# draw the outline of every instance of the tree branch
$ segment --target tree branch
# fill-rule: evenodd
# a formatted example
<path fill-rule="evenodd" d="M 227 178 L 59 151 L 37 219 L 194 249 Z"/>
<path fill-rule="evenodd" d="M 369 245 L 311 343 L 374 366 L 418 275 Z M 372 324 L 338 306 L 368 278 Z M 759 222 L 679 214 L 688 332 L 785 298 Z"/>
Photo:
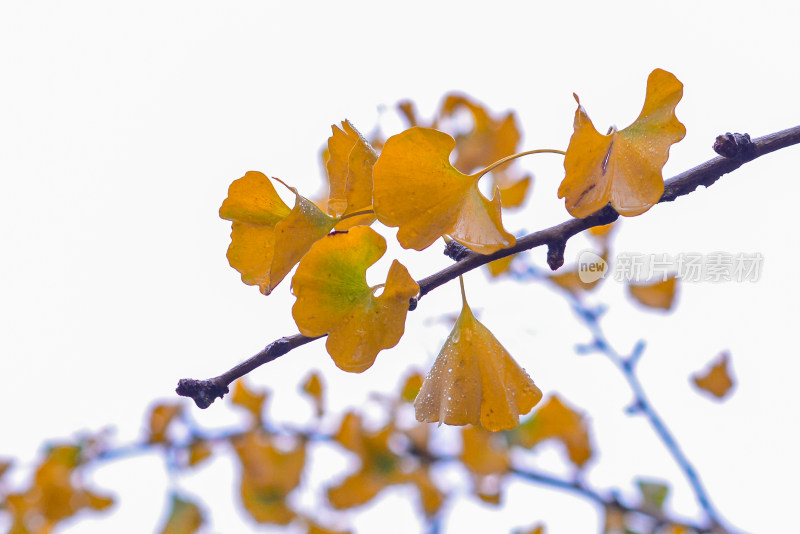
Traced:
<path fill-rule="evenodd" d="M 554 270 L 563 265 L 563 256 L 567 241 L 573 236 L 589 228 L 607 224 L 616 220 L 620 216 L 611 206 L 607 206 L 583 219 L 571 219 L 553 227 L 527 235 L 517 240 L 515 245 L 488 255 L 460 251 L 457 263 L 419 281 L 420 292 L 418 297 L 411 299 L 410 309 L 414 309 L 418 300 L 434 289 L 467 272 L 495 260 L 544 245 L 548 245 L 548 265 Z M 701 185 L 708 187 L 724 175 L 761 156 L 780 149 L 800 143 L 800 126 L 788 129 L 758 138 L 749 143 L 737 139 L 733 133 L 718 137 L 714 149 L 728 157 L 717 157 L 680 174 L 666 181 L 664 192 L 659 202 L 669 202 L 694 191 Z M 191 397 L 200 408 L 206 408 L 227 393 L 229 384 L 263 364 L 273 360 L 308 342 L 318 339 L 297 334 L 278 339 L 254 356 L 217 377 L 205 380 L 181 379 L 176 390 L 179 395 Z"/>

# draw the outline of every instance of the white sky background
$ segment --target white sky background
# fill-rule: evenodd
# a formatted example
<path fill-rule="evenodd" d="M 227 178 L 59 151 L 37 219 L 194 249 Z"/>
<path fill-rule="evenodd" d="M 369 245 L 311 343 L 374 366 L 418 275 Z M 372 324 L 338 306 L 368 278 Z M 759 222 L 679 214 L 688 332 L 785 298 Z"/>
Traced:
<path fill-rule="evenodd" d="M 154 398 L 171 400 L 178 377 L 213 377 L 281 335 L 294 333 L 288 279 L 268 298 L 243 283 L 224 258 L 231 226 L 216 214 L 231 181 L 254 169 L 282 178 L 310 197 L 321 190 L 319 155 L 333 124 L 347 118 L 366 133 L 377 123 L 377 109 L 411 97 L 428 117 L 448 90 L 462 90 L 498 112 L 514 108 L 525 133 L 523 148 L 567 148 L 577 92 L 598 129 L 629 124 L 640 112 L 647 75 L 656 66 L 673 72 L 686 86 L 677 114 L 688 136 L 672 149 L 664 174 L 668 177 L 711 158 L 714 136 L 729 130 L 761 135 L 796 125 L 800 116 L 797 25 L 800 9 L 792 2 L 588 2 L 578 3 L 488 2 L 318 3 L 220 2 L 8 2 L 0 5 L 0 378 L 0 454 L 32 462 L 43 441 L 114 426 L 121 443 L 141 437 L 146 409 Z M 731 523 L 749 532 L 783 531 L 794 520 L 797 497 L 797 357 L 796 208 L 800 151 L 795 147 L 761 158 L 706 189 L 622 223 L 616 239 L 616 252 L 759 252 L 765 256 L 761 281 L 750 284 L 685 284 L 672 315 L 637 311 L 618 282 L 608 281 L 588 300 L 612 306 L 604 324 L 615 347 L 624 353 L 641 337 L 649 343 L 639 371 L 653 402 L 699 469 L 715 504 Z M 631 397 L 621 377 L 602 356 L 576 357 L 572 346 L 588 338 L 561 298 L 538 285 L 488 284 L 482 271 L 467 276 L 468 298 L 487 325 L 546 393 L 556 391 L 590 416 L 598 455 L 587 477 L 596 488 L 618 487 L 632 497 L 634 475 L 671 480 L 670 509 L 687 518 L 698 514 L 693 495 L 643 419 L 622 414 Z M 309 409 L 295 389 L 313 367 L 330 383 L 329 409 L 362 404 L 370 391 L 394 392 L 408 364 L 427 370 L 447 333 L 447 326 L 426 324 L 426 319 L 459 311 L 458 286 L 451 284 L 426 297 L 409 317 L 406 337 L 362 376 L 338 372 L 319 341 L 251 373 L 250 384 L 271 388 L 270 415 L 282 421 L 308 417 Z M 446 532 L 497 531 L 544 521 L 550 534 L 597 531 L 597 515 L 586 502 L 548 490 L 514 484 L 507 495 L 505 512 L 483 507 L 468 497 L 450 512 Z M 147 532 L 161 520 L 167 483 L 159 457 L 150 456 L 97 469 L 92 480 L 120 497 L 114 513 L 79 521 L 61 532 Z M 563 175 L 562 159 L 548 155 L 525 158 L 520 165 L 537 175 L 528 208 L 505 219 L 509 231 L 542 229 L 569 217 L 555 194 Z M 240 513 L 229 460 L 219 460 L 181 487 L 212 504 L 210 532 L 239 532 L 253 527 Z M 720 404 L 694 393 L 687 379 L 724 349 L 730 350 L 738 389 Z M 414 525 L 415 499 L 386 496 L 354 523 L 365 533 L 386 525 Z M 420 256 L 390 247 L 418 280 L 448 263 L 437 244 Z M 220 403 L 192 415 L 204 425 L 232 424 L 238 417 Z M 565 474 L 561 452 L 554 446 L 537 456 L 538 467 Z M 389 110 L 382 119 L 390 135 L 402 126 Z M 588 244 L 577 239 L 568 245 L 568 261 Z M 368 275 L 383 280 L 391 255 Z"/>

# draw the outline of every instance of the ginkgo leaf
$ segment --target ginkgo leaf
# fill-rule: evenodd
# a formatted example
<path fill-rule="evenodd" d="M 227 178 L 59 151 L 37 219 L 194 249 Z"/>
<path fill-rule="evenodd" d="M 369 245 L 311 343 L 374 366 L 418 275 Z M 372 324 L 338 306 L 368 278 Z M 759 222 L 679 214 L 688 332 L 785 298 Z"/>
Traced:
<path fill-rule="evenodd" d="M 268 394 L 266 390 L 255 392 L 248 387 L 244 378 L 240 378 L 234 383 L 233 392 L 231 399 L 233 403 L 246 409 L 251 414 L 251 421 L 255 426 L 260 426 L 262 419 L 264 404 Z"/>
<path fill-rule="evenodd" d="M 495 183 L 499 188 L 503 208 L 517 208 L 522 206 L 532 183 L 532 176 L 525 176 L 519 179 L 505 178 L 506 175 L 496 170 L 493 173 Z"/>
<path fill-rule="evenodd" d="M 556 439 L 564 444 L 567 450 L 570 460 L 579 467 L 583 466 L 592 456 L 592 449 L 590 444 L 587 426 L 582 415 L 573 410 L 561 401 L 558 396 L 552 395 L 548 401 L 538 409 L 534 416 L 523 423 L 514 433 L 514 437 L 523 448 L 531 448 L 542 441 L 550 439 Z"/>
<path fill-rule="evenodd" d="M 510 467 L 510 462 L 507 444 L 504 435 L 489 432 L 480 427 L 472 426 L 465 426 L 462 430 L 463 449 L 461 459 L 463 464 L 473 473 L 483 476 L 506 473 Z"/>
<path fill-rule="evenodd" d="M 500 197 L 496 190 L 493 200 L 489 200 L 478 191 L 478 181 L 482 174 L 464 175 L 450 164 L 449 157 L 455 146 L 455 140 L 447 134 L 433 129 L 414 127 L 388 139 L 373 169 L 374 187 L 374 209 L 379 221 L 388 226 L 399 227 L 397 238 L 403 248 L 424 249 L 445 233 L 477 253 L 488 254 L 513 245 L 516 239 L 502 227 Z"/>
<path fill-rule="evenodd" d="M 667 310 L 671 309 L 674 303 L 677 290 L 677 280 L 675 276 L 671 275 L 666 280 L 653 283 L 640 285 L 632 284 L 628 286 L 629 291 L 636 301 L 647 307 Z"/>
<path fill-rule="evenodd" d="M 331 126 L 333 133 L 327 142 L 330 156 L 326 164 L 330 190 L 327 206 L 329 214 L 339 218 L 360 211 L 371 209 L 372 205 L 373 185 L 372 170 L 378 155 L 370 144 L 353 126 L 349 121 L 345 120 L 340 128 L 335 125 Z M 373 213 L 349 218 L 337 224 L 336 230 L 344 230 L 357 225 L 370 224 L 376 219 Z"/>
<path fill-rule="evenodd" d="M 704 373 L 698 373 L 692 376 L 692 380 L 697 387 L 720 399 L 726 396 L 734 384 L 729 367 L 730 356 L 727 352 L 723 352 L 713 366 Z"/>
<path fill-rule="evenodd" d="M 473 118 L 473 127 L 471 131 L 463 135 L 457 137 L 458 155 L 454 166 L 464 172 L 470 172 L 480 167 L 484 167 L 498 160 L 515 152 L 521 137 L 513 112 L 508 113 L 500 119 L 492 118 L 486 108 L 480 104 L 462 95 L 452 94 L 446 97 L 441 106 L 440 116 L 445 117 L 453 115 L 460 109 L 467 109 Z"/>
<path fill-rule="evenodd" d="M 476 319 L 468 305 L 464 293 L 462 280 L 462 311 L 425 381 L 415 402 L 416 418 L 422 422 L 439 422 L 451 425 L 480 424 L 487 430 L 496 431 L 514 428 L 519 424 L 519 415 L 528 413 L 542 398 L 542 393 L 529 376 L 516 362 L 485 326 Z"/>
<path fill-rule="evenodd" d="M 268 177 L 260 172 L 250 171 L 230 185 L 228 196 L 220 207 L 220 217 L 232 221 L 231 243 L 227 255 L 230 265 L 240 272 L 245 284 L 258 286 L 263 294 L 268 295 L 290 271 L 316 240 L 326 235 L 337 223 L 338 219 L 327 216 L 314 203 L 298 194 L 294 188 L 286 186 L 295 196 L 295 206 L 291 209 L 282 201 Z"/>
<path fill-rule="evenodd" d="M 683 84 L 667 71 L 656 69 L 649 75 L 644 106 L 637 120 L 625 129 L 616 131 L 613 127 L 608 135 L 602 135 L 595 128 L 575 94 L 578 105 L 574 121 L 574 130 L 564 162 L 566 174 L 558 190 L 558 198 L 566 198 L 566 207 L 570 214 L 580 219 L 602 208 L 609 202 L 621 215 L 632 216 L 642 214 L 659 201 L 664 189 L 662 169 L 668 158 L 670 146 L 684 138 L 686 131 L 675 115 L 675 108 L 683 95 Z"/>
<path fill-rule="evenodd" d="M 512 261 L 513 261 L 516 256 L 515 255 L 511 255 L 493 261 L 488 263 L 487 267 L 492 277 L 497 277 L 505 273 L 510 271 Z"/>
<path fill-rule="evenodd" d="M 319 417 L 323 415 L 324 411 L 323 390 L 322 380 L 317 372 L 312 372 L 301 387 L 302 391 L 310 396 L 314 404 L 317 416 Z"/>
<path fill-rule="evenodd" d="M 151 411 L 149 423 L 149 437 L 148 441 L 151 443 L 165 443 L 168 439 L 167 432 L 170 425 L 173 421 L 181 412 L 181 406 L 177 404 L 165 404 L 157 404 Z"/>
<path fill-rule="evenodd" d="M 203 524 L 204 520 L 202 512 L 198 506 L 194 503 L 184 499 L 177 495 L 173 494 L 171 504 L 170 512 L 166 523 L 161 531 L 161 534 L 192 534 L 198 530 Z"/>
<path fill-rule="evenodd" d="M 381 295 L 376 297 L 374 293 L 379 287 L 368 287 L 366 280 L 366 270 L 386 252 L 386 241 L 380 234 L 365 226 L 358 226 L 344 233 L 331 234 L 314 244 L 300 263 L 292 281 L 292 286 L 297 299 L 292 309 L 293 316 L 302 334 L 311 337 L 327 335 L 326 348 L 338 367 L 348 372 L 363 372 L 373 364 L 379 351 L 397 345 L 403 333 L 410 299 L 418 294 L 419 287 L 403 265 L 395 260 L 391 266 Z"/>
<path fill-rule="evenodd" d="M 641 480 L 637 480 L 637 484 L 642 498 L 642 503 L 644 507 L 656 511 L 661 512 L 665 501 L 669 492 L 669 487 L 659 482 Z"/>
<path fill-rule="evenodd" d="M 192 442 L 188 448 L 188 465 L 193 466 L 197 465 L 210 457 L 213 452 L 209 443 L 204 440 L 199 439 Z"/>
<path fill-rule="evenodd" d="M 415 372 L 408 376 L 401 390 L 400 398 L 405 401 L 410 403 L 414 401 L 420 391 L 423 381 L 423 376 L 419 373 Z"/>
<path fill-rule="evenodd" d="M 289 451 L 280 450 L 273 445 L 267 436 L 256 429 L 243 435 L 235 436 L 231 441 L 242 465 L 240 490 L 243 505 L 256 521 L 266 523 L 289 524 L 294 518 L 296 513 L 286 504 L 286 497 L 299 483 L 306 456 L 305 446 L 301 443 Z"/>

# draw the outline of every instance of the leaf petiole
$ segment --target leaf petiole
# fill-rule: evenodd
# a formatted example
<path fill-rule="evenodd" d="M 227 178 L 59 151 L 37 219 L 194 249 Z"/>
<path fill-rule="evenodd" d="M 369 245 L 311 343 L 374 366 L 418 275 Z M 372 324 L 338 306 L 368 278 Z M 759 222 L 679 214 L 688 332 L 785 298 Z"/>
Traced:
<path fill-rule="evenodd" d="M 480 178 L 497 167 L 520 157 L 533 154 L 546 153 L 550 153 L 559 154 L 565 156 L 567 152 L 555 149 L 536 149 L 515 154 L 505 157 L 495 162 L 472 176 L 478 179 Z"/>
<path fill-rule="evenodd" d="M 371 209 L 367 209 L 346 214 L 339 218 L 339 221 L 354 217 L 373 214 L 376 213 Z"/>

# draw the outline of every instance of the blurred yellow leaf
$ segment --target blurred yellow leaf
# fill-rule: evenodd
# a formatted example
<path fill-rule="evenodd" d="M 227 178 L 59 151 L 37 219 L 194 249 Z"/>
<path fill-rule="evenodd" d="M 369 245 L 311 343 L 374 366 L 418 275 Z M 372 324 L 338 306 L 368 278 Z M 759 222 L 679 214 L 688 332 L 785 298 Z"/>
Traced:
<path fill-rule="evenodd" d="M 228 196 L 220 207 L 220 217 L 232 221 L 231 243 L 227 255 L 230 265 L 241 273 L 242 279 L 245 284 L 258 286 L 263 294 L 268 295 L 289 272 L 314 243 L 333 229 L 338 220 L 327 216 L 314 203 L 298 194 L 296 189 L 286 186 L 295 196 L 295 206 L 292 210 L 281 200 L 269 178 L 260 172 L 250 171 L 230 185 Z"/>
<path fill-rule="evenodd" d="M 375 433 L 368 433 L 364 431 L 360 417 L 350 411 L 344 418 L 335 439 L 345 447 L 359 456 L 361 460 L 361 467 L 359 471 L 348 477 L 338 486 L 329 489 L 328 496 L 331 503 L 335 508 L 346 508 L 363 504 L 369 501 L 388 485 L 406 482 L 406 478 L 399 468 L 398 457 L 389 449 L 389 439 L 395 429 L 390 425 Z"/>
<path fill-rule="evenodd" d="M 0 478 L 1 480 L 3 476 L 8 470 L 11 466 L 12 465 L 12 461 L 8 460 L 9 461 L 1 460 L 0 461 Z"/>
<path fill-rule="evenodd" d="M 669 487 L 662 483 L 642 480 L 637 480 L 637 484 L 642 498 L 642 505 L 646 508 L 659 512 L 662 511 L 664 502 L 669 492 Z"/>
<path fill-rule="evenodd" d="M 194 466 L 202 462 L 211 456 L 212 450 L 208 442 L 204 440 L 197 440 L 192 442 L 188 448 L 188 466 Z"/>
<path fill-rule="evenodd" d="M 566 446 L 570 460 L 579 467 L 583 466 L 591 457 L 592 453 L 587 426 L 582 416 L 563 403 L 555 393 L 545 404 L 540 407 L 532 417 L 521 425 L 514 434 L 516 440 L 523 448 L 530 448 L 547 439 L 556 439 Z"/>
<path fill-rule="evenodd" d="M 326 348 L 338 367 L 348 372 L 363 372 L 373 364 L 379 351 L 397 345 L 403 333 L 410 299 L 418 294 L 419 288 L 404 266 L 395 260 L 391 265 L 382 294 L 376 298 L 373 293 L 380 288 L 367 286 L 365 270 L 382 256 L 387 248 L 385 239 L 369 227 L 359 226 L 346 232 L 329 235 L 315 244 L 300 263 L 292 281 L 292 286 L 297 299 L 291 311 L 302 335 L 315 337 L 327 334 Z"/>
<path fill-rule="evenodd" d="M 197 531 L 203 525 L 204 521 L 203 515 L 199 507 L 192 502 L 183 499 L 173 494 L 170 513 L 168 517 L 167 522 L 161 531 L 161 534 L 191 534 Z"/>
<path fill-rule="evenodd" d="M 151 411 L 149 423 L 149 436 L 148 441 L 151 443 L 162 443 L 167 441 L 167 431 L 169 426 L 174 419 L 181 411 L 181 406 L 177 404 L 158 404 Z"/>
<path fill-rule="evenodd" d="M 672 275 L 665 280 L 650 284 L 645 284 L 639 285 L 631 284 L 627 287 L 632 297 L 646 307 L 668 310 L 672 308 L 674 303 L 677 290 L 677 281 L 676 276 Z"/>
<path fill-rule="evenodd" d="M 566 207 L 570 214 L 577 218 L 585 217 L 602 208 L 609 202 L 623 216 L 634 216 L 643 213 L 659 201 L 664 189 L 662 169 L 668 158 L 670 146 L 684 138 L 686 129 L 675 117 L 675 108 L 683 95 L 683 84 L 667 71 L 656 69 L 649 75 L 644 106 L 636 122 L 618 132 L 613 126 L 608 135 L 602 135 L 597 131 L 575 95 L 578 105 L 574 121 L 574 133 L 570 141 L 564 163 L 566 175 L 558 190 L 558 198 L 566 198 Z"/>
<path fill-rule="evenodd" d="M 495 169 L 492 173 L 494 178 L 494 182 L 499 189 L 502 206 L 505 208 L 516 208 L 521 207 L 524 202 L 532 182 L 532 176 L 527 176 L 517 179 L 513 179 L 500 169 Z"/>
<path fill-rule="evenodd" d="M 329 199 L 327 205 L 329 214 L 338 218 L 360 211 L 371 209 L 373 188 L 372 169 L 378 156 L 367 140 L 357 131 L 349 121 L 345 120 L 340 128 L 335 125 L 332 126 L 333 135 L 328 139 L 329 158 L 326 165 L 330 187 Z M 345 230 L 351 227 L 363 224 L 370 225 L 375 219 L 374 213 L 345 219 L 336 225 L 336 230 Z"/>
<path fill-rule="evenodd" d="M 237 380 L 234 384 L 233 393 L 230 400 L 235 404 L 244 408 L 249 412 L 252 417 L 252 423 L 256 426 L 260 426 L 263 415 L 264 404 L 268 394 L 266 390 L 256 392 L 248 388 L 244 377 Z"/>
<path fill-rule="evenodd" d="M 704 373 L 696 373 L 692 378 L 695 385 L 701 389 L 720 399 L 726 396 L 734 384 L 729 368 L 730 356 L 728 352 L 723 352 L 718 358 L 716 362 Z"/>
<path fill-rule="evenodd" d="M 319 374 L 316 372 L 312 372 L 302 386 L 302 390 L 312 398 L 316 411 L 317 417 L 322 416 L 324 412 L 323 397 L 323 386 Z"/>
<path fill-rule="evenodd" d="M 256 521 L 263 523 L 289 524 L 296 515 L 287 505 L 285 501 L 287 496 L 299 483 L 305 460 L 305 447 L 301 444 L 291 450 L 284 452 L 274 446 L 266 435 L 256 429 L 243 435 L 235 437 L 231 441 L 240 460 L 242 468 L 240 492 L 244 506 Z"/>
<path fill-rule="evenodd" d="M 515 255 L 511 255 L 493 261 L 488 263 L 487 267 L 492 277 L 497 277 L 504 273 L 508 272 Z"/>
<path fill-rule="evenodd" d="M 440 490 L 434 483 L 427 468 L 422 467 L 408 474 L 406 480 L 410 482 L 416 486 L 420 496 L 420 500 L 424 513 L 429 517 L 435 515 L 440 509 L 444 501 L 444 497 Z"/>
<path fill-rule="evenodd" d="M 462 280 L 462 312 L 428 375 L 414 404 L 417 419 L 422 422 L 439 422 L 451 425 L 480 424 L 487 430 L 496 431 L 514 428 L 519 424 L 519 415 L 528 413 L 541 399 L 542 394 L 528 375 L 513 359 L 487 328 L 477 321 L 467 303 L 464 293 Z"/>
<path fill-rule="evenodd" d="M 526 529 L 516 530 L 515 529 L 514 534 L 544 534 L 544 526 L 540 524 Z"/>
<path fill-rule="evenodd" d="M 513 112 L 509 112 L 500 119 L 493 119 L 485 107 L 463 95 L 451 94 L 445 98 L 441 107 L 440 116 L 445 117 L 451 116 L 460 109 L 466 109 L 472 116 L 473 124 L 472 130 L 465 134 L 457 136 L 458 155 L 455 163 L 455 167 L 466 173 L 484 167 L 506 156 L 514 154 L 521 137 Z"/>
<path fill-rule="evenodd" d="M 314 522 L 309 522 L 309 528 L 306 534 L 351 534 L 351 531 L 347 530 L 348 531 L 333 530 L 323 527 L 319 525 Z"/>
<path fill-rule="evenodd" d="M 510 466 L 507 444 L 504 435 L 490 432 L 476 426 L 465 426 L 462 430 L 463 449 L 461 459 L 464 465 L 475 474 L 484 476 L 494 474 L 503 474 L 507 472 Z"/>
<path fill-rule="evenodd" d="M 401 394 L 401 398 L 405 401 L 410 403 L 414 401 L 422 386 L 423 378 L 420 373 L 414 372 L 407 378 L 402 388 Z"/>
<path fill-rule="evenodd" d="M 560 270 L 555 274 L 549 275 L 548 278 L 552 283 L 576 296 L 583 292 L 592 290 L 604 279 L 605 275 L 599 276 L 593 280 L 586 282 L 582 280 L 582 274 L 579 270 L 578 265 L 568 270 Z M 599 273 L 608 268 L 608 251 L 604 250 L 598 260 L 592 264 L 599 270 L 594 272 Z M 583 278 L 587 278 L 588 273 L 584 271 Z"/>
<path fill-rule="evenodd" d="M 431 129 L 414 127 L 388 139 L 374 167 L 374 208 L 378 219 L 385 225 L 399 228 L 397 239 L 404 248 L 423 249 L 445 234 L 478 253 L 488 254 L 513 245 L 516 239 L 502 227 L 500 196 L 496 191 L 492 202 L 484 197 L 477 188 L 481 173 L 466 175 L 455 169 L 449 162 L 449 156 L 455 146 L 455 140 L 447 134 Z"/>
<path fill-rule="evenodd" d="M 12 518 L 11 532 L 45 534 L 49 534 L 55 525 L 83 509 L 103 510 L 109 508 L 113 503 L 113 498 L 99 495 L 78 485 L 81 477 L 75 476 L 76 470 L 80 463 L 81 447 L 72 445 L 57 445 L 48 450 L 45 458 L 36 469 L 31 487 L 23 493 L 10 494 L 6 496 L 5 508 Z"/>

